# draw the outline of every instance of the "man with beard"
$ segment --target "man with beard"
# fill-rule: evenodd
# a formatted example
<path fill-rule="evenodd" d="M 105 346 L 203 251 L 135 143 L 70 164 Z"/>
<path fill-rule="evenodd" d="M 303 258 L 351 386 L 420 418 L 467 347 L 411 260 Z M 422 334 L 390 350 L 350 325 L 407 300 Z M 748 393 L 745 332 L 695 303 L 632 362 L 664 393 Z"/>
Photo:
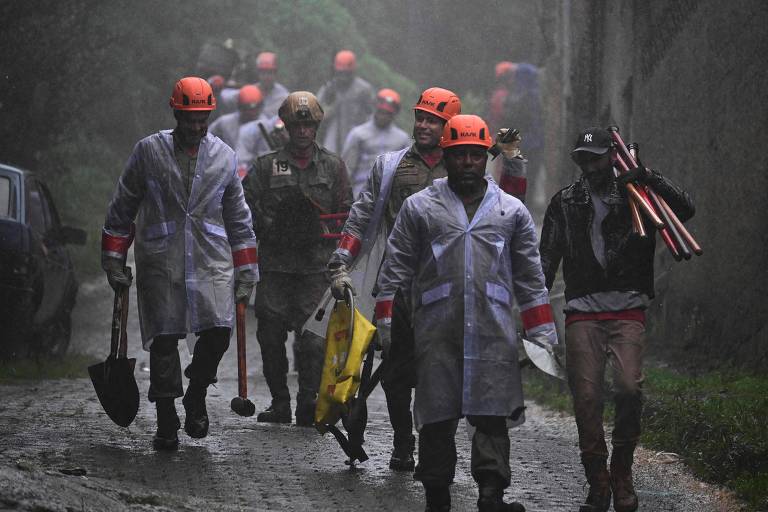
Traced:
<path fill-rule="evenodd" d="M 218 364 L 228 347 L 234 316 L 234 301 L 247 303 L 258 276 L 256 245 L 251 218 L 236 171 L 236 158 L 233 150 L 216 137 L 207 133 L 207 120 L 216 103 L 211 86 L 202 78 L 186 77 L 176 83 L 170 101 L 177 123 L 175 130 L 165 130 L 142 139 L 136 146 L 120 179 L 107 212 L 102 239 L 102 263 L 109 283 L 115 290 L 131 284 L 131 278 L 125 269 L 125 259 L 133 237 L 135 221 L 136 246 L 137 290 L 143 346 L 150 352 L 150 382 L 148 398 L 157 408 L 157 431 L 152 442 L 156 450 L 172 450 L 178 447 L 177 430 L 181 427 L 173 401 L 182 395 L 186 415 L 184 429 L 191 438 L 206 437 L 209 426 L 205 400 L 208 385 L 216 382 Z M 191 363 L 183 372 L 190 380 L 184 395 L 177 344 L 190 331 L 198 336 Z"/>
<path fill-rule="evenodd" d="M 290 139 L 285 148 L 258 158 L 244 181 L 246 200 L 254 214 L 254 228 L 260 239 L 262 279 L 256 294 L 255 313 L 258 320 L 257 337 L 261 350 L 264 374 L 272 398 L 270 406 L 256 417 L 258 422 L 291 423 L 290 395 L 287 383 L 288 363 L 285 346 L 288 331 L 299 331 L 317 305 L 328 285 L 325 265 L 335 246 L 333 239 L 323 238 L 319 215 L 347 211 L 352 201 L 346 170 L 341 158 L 314 143 L 324 113 L 315 96 L 305 91 L 290 93 L 279 109 L 279 117 L 284 122 Z M 316 399 L 324 360 L 324 339 L 305 330 L 294 340 L 299 386 L 295 413 L 296 425 L 313 426 Z"/>
<path fill-rule="evenodd" d="M 398 293 L 411 299 L 416 381 L 414 417 L 419 433 L 419 462 L 413 477 L 424 485 L 428 511 L 450 510 L 450 485 L 453 481 L 457 456 L 454 439 L 459 419 L 465 417 L 475 429 L 472 439 L 471 472 L 479 487 L 478 510 L 525 512 L 520 503 L 503 503 L 503 491 L 511 483 L 509 425 L 516 426 L 524 421 L 522 387 L 518 358 L 513 299 L 518 304 L 527 336 L 543 344 L 558 343 L 538 253 L 535 227 L 527 209 L 518 199 L 503 192 L 485 173 L 487 151 L 492 145 L 487 124 L 476 115 L 457 115 L 446 122 L 440 142 L 448 178 L 436 179 L 431 186 L 405 200 L 389 237 L 386 256 L 379 276 L 375 323 L 383 345 L 395 348 L 393 312 Z"/>
<path fill-rule="evenodd" d="M 655 236 L 643 237 L 633 232 L 625 184 L 631 180 L 650 186 L 669 204 L 682 222 L 694 216 L 694 206 L 688 195 L 659 173 L 640 166 L 617 179 L 612 160 L 612 138 L 607 129 L 589 128 L 578 135 L 571 157 L 582 171 L 582 177 L 554 195 L 546 212 L 540 248 L 542 264 L 548 289 L 552 287 L 561 260 L 565 285 L 565 338 L 568 380 L 573 399 L 581 457 L 589 487 L 587 499 L 581 510 L 585 512 L 603 512 L 609 510 L 612 492 L 614 509 L 618 512 L 637 511 L 638 501 L 633 486 L 631 469 L 634 451 L 641 432 L 642 388 L 642 358 L 645 346 L 645 310 L 654 294 Z M 609 474 L 603 423 L 604 390 L 603 386 L 606 364 L 611 365 L 614 391 L 615 416 Z M 647 220 L 647 232 L 654 233 L 655 229 Z"/>

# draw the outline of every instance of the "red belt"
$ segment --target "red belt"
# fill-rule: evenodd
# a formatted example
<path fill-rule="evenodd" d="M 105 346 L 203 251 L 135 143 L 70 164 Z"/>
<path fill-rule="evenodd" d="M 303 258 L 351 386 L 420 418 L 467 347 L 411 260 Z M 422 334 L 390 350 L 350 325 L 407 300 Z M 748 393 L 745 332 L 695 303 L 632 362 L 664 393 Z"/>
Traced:
<path fill-rule="evenodd" d="M 633 320 L 645 324 L 645 310 L 637 308 L 633 309 L 609 312 L 570 312 L 566 313 L 565 322 L 566 326 L 572 323 L 580 321 L 593 321 L 616 320 Z"/>

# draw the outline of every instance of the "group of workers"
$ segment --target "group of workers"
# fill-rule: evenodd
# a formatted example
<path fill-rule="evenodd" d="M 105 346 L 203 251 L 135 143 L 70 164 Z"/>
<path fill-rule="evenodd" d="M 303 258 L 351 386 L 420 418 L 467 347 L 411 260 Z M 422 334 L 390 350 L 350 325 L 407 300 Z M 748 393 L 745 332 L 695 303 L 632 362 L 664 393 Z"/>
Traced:
<path fill-rule="evenodd" d="M 559 343 L 548 296 L 561 260 L 566 288 L 566 346 L 569 384 L 573 393 L 582 460 L 589 485 L 584 511 L 606 511 L 612 502 L 618 512 L 637 510 L 631 467 L 640 427 L 644 311 L 653 295 L 654 238 L 634 235 L 623 182 L 652 183 L 683 221 L 694 214 L 690 198 L 659 173 L 641 166 L 618 178 L 611 162 L 611 137 L 605 129 L 591 128 L 580 134 L 571 154 L 583 177 L 554 196 L 546 214 L 540 244 L 532 217 L 525 205 L 526 160 L 521 153 L 520 138 L 500 129 L 495 142 L 488 124 L 479 116 L 462 114 L 460 97 L 445 88 L 429 87 L 415 100 L 412 139 L 392 124 L 402 102 L 397 92 L 387 88 L 374 95 L 369 84 L 355 75 L 355 54 L 342 50 L 333 61 L 338 75 L 315 95 L 304 90 L 289 93 L 275 82 L 276 56 L 263 52 L 256 61 L 268 71 L 258 84 L 242 86 L 237 93 L 237 109 L 208 125 L 213 110 L 232 101 L 203 78 L 187 77 L 176 82 L 170 101 L 177 127 L 145 137 L 135 146 L 109 205 L 102 236 L 102 265 L 113 289 L 132 284 L 124 263 L 134 236 L 141 337 L 150 355 L 149 401 L 156 404 L 158 426 L 152 442 L 157 450 L 177 449 L 180 424 L 174 400 L 183 396 L 184 430 L 192 438 L 206 437 L 209 425 L 205 399 L 231 335 L 236 302 L 248 302 L 258 281 L 254 305 L 263 370 L 272 400 L 256 421 L 312 426 L 324 355 L 324 340 L 303 327 L 328 288 L 338 300 L 354 289 L 350 276 L 370 233 L 385 232 L 388 241 L 383 261 L 370 262 L 378 273 L 375 313 L 377 343 L 385 359 L 382 382 L 394 435 L 391 469 L 411 471 L 424 486 L 427 511 L 448 511 L 457 456 L 454 438 L 461 417 L 473 426 L 471 472 L 479 488 L 479 511 L 525 511 L 521 503 L 504 503 L 503 494 L 511 479 L 509 429 L 525 421 L 517 347 L 516 306 L 527 338 L 547 347 Z M 236 150 L 244 128 L 256 120 L 270 118 L 274 96 L 281 96 L 275 115 L 286 131 L 281 146 L 242 163 Z M 617 406 L 610 471 L 602 421 L 602 376 L 607 362 L 613 367 Z M 287 381 L 288 361 L 285 347 L 288 331 L 294 331 L 298 390 L 293 410 Z M 191 332 L 197 336 L 191 364 L 183 371 L 189 382 L 184 393 L 177 343 Z M 338 241 L 328 234 L 320 215 L 349 212 Z M 494 163 L 499 183 L 487 174 L 489 149 L 500 157 Z M 418 465 L 415 461 L 414 423 L 419 434 Z M 325 127 L 322 145 L 316 142 L 321 125 Z"/>

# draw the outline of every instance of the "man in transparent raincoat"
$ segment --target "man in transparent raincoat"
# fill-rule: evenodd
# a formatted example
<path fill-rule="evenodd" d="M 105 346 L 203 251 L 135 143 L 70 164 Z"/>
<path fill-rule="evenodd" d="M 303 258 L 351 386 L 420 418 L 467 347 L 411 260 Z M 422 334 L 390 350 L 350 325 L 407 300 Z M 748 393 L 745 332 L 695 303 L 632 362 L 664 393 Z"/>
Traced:
<path fill-rule="evenodd" d="M 258 278 L 256 243 L 249 210 L 245 202 L 234 151 L 218 138 L 207 133 L 207 119 L 216 104 L 210 85 L 199 77 L 186 77 L 176 83 L 170 102 L 177 124 L 175 130 L 163 130 L 138 141 L 118 183 L 107 212 L 102 239 L 102 265 L 112 288 L 131 285 L 131 280 L 124 268 L 135 225 L 138 308 L 143 345 L 150 353 L 150 384 L 148 397 L 157 407 L 157 431 L 153 439 L 154 448 L 161 450 L 177 449 L 180 424 L 174 404 L 175 398 L 182 396 L 186 415 L 184 429 L 190 437 L 201 438 L 207 435 L 209 423 L 205 402 L 207 386 L 217 381 L 217 367 L 228 346 L 234 318 L 234 301 L 247 301 Z M 198 334 L 192 361 L 184 372 L 189 379 L 187 391 L 183 394 L 178 342 L 190 332 Z"/>
<path fill-rule="evenodd" d="M 503 192 L 491 179 L 484 176 L 488 148 L 492 145 L 487 124 L 475 115 L 456 115 L 447 122 L 441 139 L 448 176 L 434 181 L 430 187 L 406 199 L 388 240 L 387 252 L 378 282 L 377 326 L 384 349 L 388 350 L 393 299 L 398 291 L 411 299 L 415 342 L 416 382 L 414 416 L 419 435 L 419 460 L 414 477 L 424 485 L 428 510 L 450 510 L 449 485 L 453 482 L 456 460 L 455 434 L 459 418 L 464 417 L 476 428 L 472 441 L 471 471 L 480 488 L 478 506 L 481 511 L 525 511 L 520 503 L 503 503 L 503 491 L 510 483 L 508 426 L 524 422 L 522 388 L 519 368 L 513 299 L 518 304 L 527 336 L 546 344 L 558 343 L 539 257 L 535 229 L 529 212 L 519 200 Z"/>

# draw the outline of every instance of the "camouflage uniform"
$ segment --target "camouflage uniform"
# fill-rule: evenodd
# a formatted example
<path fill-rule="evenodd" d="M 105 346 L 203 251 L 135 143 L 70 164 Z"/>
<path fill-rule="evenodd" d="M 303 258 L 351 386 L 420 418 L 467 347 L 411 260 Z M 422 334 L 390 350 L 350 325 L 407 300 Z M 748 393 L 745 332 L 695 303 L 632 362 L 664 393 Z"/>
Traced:
<path fill-rule="evenodd" d="M 261 348 L 264 373 L 274 402 L 288 403 L 290 399 L 287 383 L 288 364 L 285 347 L 288 331 L 299 329 L 316 307 L 328 285 L 326 263 L 336 245 L 334 240 L 320 237 L 322 229 L 318 214 L 348 211 L 352 201 L 346 170 L 341 158 L 316 145 L 313 155 L 307 167 L 302 170 L 286 149 L 268 154 L 257 159 L 243 183 L 247 202 L 253 213 L 255 231 L 261 235 L 259 248 L 261 277 L 256 296 L 255 313 L 258 320 L 257 338 Z M 314 403 L 319 384 L 324 354 L 324 340 L 308 332 L 296 337 L 299 390 L 297 397 L 297 409 Z"/>

